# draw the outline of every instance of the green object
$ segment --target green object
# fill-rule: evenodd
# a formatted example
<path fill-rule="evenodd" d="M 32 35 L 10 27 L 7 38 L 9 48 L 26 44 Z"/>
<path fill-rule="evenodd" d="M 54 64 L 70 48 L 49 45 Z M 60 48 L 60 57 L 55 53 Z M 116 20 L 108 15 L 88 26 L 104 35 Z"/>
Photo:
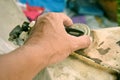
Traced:
<path fill-rule="evenodd" d="M 22 29 L 21 29 L 20 25 L 17 25 L 9 34 L 9 40 L 12 41 L 17 38 L 18 38 L 21 33 L 22 33 Z"/>
<path fill-rule="evenodd" d="M 120 27 L 120 0 L 117 0 L 117 18 L 118 24 Z"/>

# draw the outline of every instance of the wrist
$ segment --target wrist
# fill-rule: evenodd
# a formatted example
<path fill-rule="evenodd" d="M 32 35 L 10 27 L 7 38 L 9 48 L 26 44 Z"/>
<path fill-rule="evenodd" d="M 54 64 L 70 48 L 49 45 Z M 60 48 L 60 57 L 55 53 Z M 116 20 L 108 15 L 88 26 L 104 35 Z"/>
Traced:
<path fill-rule="evenodd" d="M 48 64 L 48 52 L 44 49 L 45 48 L 41 46 L 41 47 L 36 46 L 32 46 L 28 45 L 30 46 L 26 45 L 21 46 L 18 50 L 18 52 L 19 50 L 21 54 L 24 54 L 28 61 L 28 62 L 32 63 L 37 66 L 40 66 L 40 70 L 41 69 L 45 68 Z"/>

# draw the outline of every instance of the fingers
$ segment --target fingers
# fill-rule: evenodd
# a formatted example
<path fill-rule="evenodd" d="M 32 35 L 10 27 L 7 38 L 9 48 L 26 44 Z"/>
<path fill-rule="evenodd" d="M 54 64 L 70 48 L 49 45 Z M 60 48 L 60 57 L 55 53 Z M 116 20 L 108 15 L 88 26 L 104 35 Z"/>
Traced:
<path fill-rule="evenodd" d="M 71 19 L 65 14 L 63 13 L 59 13 L 60 18 L 62 18 L 63 22 L 64 25 L 67 26 L 71 26 L 73 23 Z"/>
<path fill-rule="evenodd" d="M 89 36 L 85 35 L 78 37 L 71 36 L 74 37 L 70 40 L 72 40 L 72 47 L 73 51 L 75 51 L 81 49 L 86 48 L 90 45 L 91 41 Z"/>
<path fill-rule="evenodd" d="M 38 20 L 40 20 L 40 18 L 44 18 L 42 17 L 46 18 L 50 17 L 48 18 L 53 19 L 56 21 L 60 21 L 58 22 L 62 21 L 63 25 L 67 26 L 71 26 L 73 23 L 71 19 L 65 14 L 63 13 L 58 13 L 50 12 L 46 14 L 44 14 L 38 17 Z"/>
<path fill-rule="evenodd" d="M 73 23 L 71 19 L 65 14 L 63 13 L 58 13 L 50 12 L 45 14 L 44 14 L 38 17 L 37 20 L 38 21 L 42 19 L 40 18 L 44 18 L 45 20 L 45 18 L 49 20 L 53 20 L 60 23 L 60 22 L 64 24 L 63 25 L 67 27 L 72 25 Z"/>

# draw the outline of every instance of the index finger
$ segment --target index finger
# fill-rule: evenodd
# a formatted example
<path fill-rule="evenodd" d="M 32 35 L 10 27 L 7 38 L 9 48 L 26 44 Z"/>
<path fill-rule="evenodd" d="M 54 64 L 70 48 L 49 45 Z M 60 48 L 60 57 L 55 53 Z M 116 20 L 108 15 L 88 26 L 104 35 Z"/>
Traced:
<path fill-rule="evenodd" d="M 68 27 L 72 25 L 73 23 L 71 19 L 70 20 L 70 16 L 69 18 L 66 14 L 62 13 L 59 13 L 60 18 L 62 18 L 64 26 Z"/>

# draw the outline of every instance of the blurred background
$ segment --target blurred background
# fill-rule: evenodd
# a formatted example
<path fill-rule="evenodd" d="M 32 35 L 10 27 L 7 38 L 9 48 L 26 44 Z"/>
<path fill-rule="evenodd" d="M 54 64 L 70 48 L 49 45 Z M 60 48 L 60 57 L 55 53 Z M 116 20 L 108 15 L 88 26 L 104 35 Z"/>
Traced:
<path fill-rule="evenodd" d="M 32 21 L 36 19 L 39 15 L 49 12 L 63 12 L 68 15 L 72 19 L 74 23 L 82 23 L 87 24 L 90 28 L 95 29 L 97 29 L 107 27 L 114 27 L 120 25 L 120 18 L 119 16 L 120 12 L 119 8 L 120 10 L 120 0 L 18 0 L 16 1 L 18 6 L 23 10 L 23 12 L 29 21 Z"/>

